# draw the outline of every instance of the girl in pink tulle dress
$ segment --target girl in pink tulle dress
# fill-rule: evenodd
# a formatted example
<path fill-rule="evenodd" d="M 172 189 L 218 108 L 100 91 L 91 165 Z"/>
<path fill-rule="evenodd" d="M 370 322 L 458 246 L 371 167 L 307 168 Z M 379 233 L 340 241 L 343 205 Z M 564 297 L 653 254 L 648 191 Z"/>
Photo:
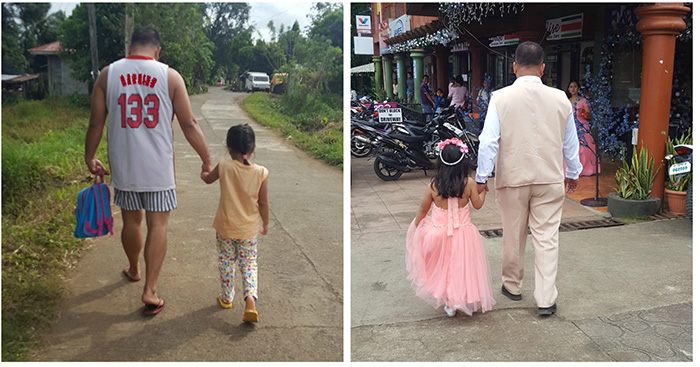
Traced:
<path fill-rule="evenodd" d="M 425 195 L 414 220 L 408 230 L 406 240 L 406 267 L 417 295 L 436 308 L 443 305 L 446 313 L 452 318 L 458 309 L 469 315 L 478 310 L 485 312 L 491 310 L 495 302 L 492 296 L 489 265 L 480 234 L 471 221 L 469 202 L 476 209 L 481 208 L 484 202 L 486 191 L 478 195 L 475 181 L 468 176 L 469 171 L 466 146 L 459 139 L 453 138 L 440 143 L 440 159 L 436 162 L 437 172 L 426 189 Z"/>

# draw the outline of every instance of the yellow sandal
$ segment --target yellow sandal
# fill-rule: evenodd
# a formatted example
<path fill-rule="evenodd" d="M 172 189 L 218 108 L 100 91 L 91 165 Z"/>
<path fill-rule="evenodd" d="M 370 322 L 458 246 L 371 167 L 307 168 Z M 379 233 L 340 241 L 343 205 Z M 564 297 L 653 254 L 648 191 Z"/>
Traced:
<path fill-rule="evenodd" d="M 242 321 L 252 323 L 257 323 L 259 320 L 258 316 L 258 312 L 256 310 L 246 309 L 244 313 Z"/>
<path fill-rule="evenodd" d="M 225 309 L 229 309 L 232 308 L 232 303 L 233 302 L 229 303 L 224 302 L 220 295 L 218 295 L 218 300 L 221 307 Z"/>

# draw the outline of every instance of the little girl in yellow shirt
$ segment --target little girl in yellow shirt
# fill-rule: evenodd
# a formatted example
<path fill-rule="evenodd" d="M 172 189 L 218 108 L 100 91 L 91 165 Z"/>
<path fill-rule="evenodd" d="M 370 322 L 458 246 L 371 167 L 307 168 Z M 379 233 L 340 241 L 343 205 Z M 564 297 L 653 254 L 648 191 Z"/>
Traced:
<path fill-rule="evenodd" d="M 256 309 L 257 293 L 257 234 L 266 235 L 269 221 L 269 211 L 267 193 L 267 184 L 268 168 L 255 164 L 251 164 L 248 160 L 255 148 L 255 134 L 248 124 L 232 126 L 228 131 L 226 143 L 231 159 L 224 159 L 209 173 L 201 177 L 209 185 L 218 179 L 220 183 L 220 199 L 218 209 L 212 226 L 216 231 L 216 235 L 219 254 L 219 268 L 222 290 L 218 297 L 218 302 L 222 308 L 231 308 L 234 294 L 234 279 L 235 265 L 239 267 L 243 279 L 245 307 L 243 322 L 258 322 L 258 314 Z M 262 219 L 262 230 L 259 231 L 260 219 Z"/>

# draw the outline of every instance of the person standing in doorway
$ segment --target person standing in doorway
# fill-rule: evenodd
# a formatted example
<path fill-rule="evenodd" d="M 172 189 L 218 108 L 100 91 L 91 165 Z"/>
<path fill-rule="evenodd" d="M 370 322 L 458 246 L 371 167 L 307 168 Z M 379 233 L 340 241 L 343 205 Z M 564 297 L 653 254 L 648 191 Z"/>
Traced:
<path fill-rule="evenodd" d="M 143 246 L 146 278 L 141 299 L 145 306 L 142 315 L 155 315 L 165 307 L 165 301 L 157 295 L 156 286 L 167 249 L 167 227 L 170 211 L 176 208 L 172 118 L 175 113 L 187 140 L 201 158 L 202 164 L 200 178 L 211 172 L 211 160 L 203 134 L 192 112 L 186 86 L 182 77 L 177 71 L 158 61 L 161 49 L 161 41 L 157 31 L 146 27 L 139 27 L 133 33 L 128 56 L 102 69 L 95 84 L 91 101 L 91 115 L 85 143 L 85 161 L 91 173 L 99 175 L 109 174 L 104 164 L 94 157 L 100 143 L 106 118 L 108 118 L 108 147 L 111 171 L 111 184 L 114 189 L 114 203 L 121 208 L 123 223 L 121 238 L 129 263 L 123 270 L 124 276 L 131 281 L 138 281 L 142 278 L 138 259 Z M 144 245 L 142 241 L 141 226 L 144 210 L 148 231 Z"/>
<path fill-rule="evenodd" d="M 547 316 L 556 312 L 559 234 L 559 227 L 566 193 L 572 193 L 576 190 L 581 167 L 578 156 L 579 146 L 572 108 L 564 92 L 544 85 L 541 80 L 544 69 L 544 51 L 540 45 L 527 41 L 517 46 L 513 68 L 517 78 L 512 85 L 494 92 L 489 104 L 484 126 L 480 139 L 478 166 L 475 178 L 478 191 L 488 190 L 487 180 L 495 165 L 497 174 L 495 178 L 496 201 L 503 223 L 502 280 L 501 294 L 515 301 L 522 299 L 521 291 L 524 272 L 524 258 L 528 227 L 532 233 L 535 258 L 535 278 L 534 295 L 538 315 Z M 565 160 L 567 165 L 566 174 L 562 166 Z"/>
<path fill-rule="evenodd" d="M 407 72 L 406 87 L 407 95 L 407 102 L 410 103 L 415 103 L 414 98 L 415 98 L 414 91 L 415 90 L 414 83 L 414 79 L 412 74 L 409 70 L 409 72 Z"/>
<path fill-rule="evenodd" d="M 422 79 L 422 83 L 419 90 L 421 102 L 422 112 L 426 117 L 426 118 L 430 118 L 435 107 L 434 104 L 431 89 L 429 85 L 429 78 L 427 75 L 423 75 Z"/>

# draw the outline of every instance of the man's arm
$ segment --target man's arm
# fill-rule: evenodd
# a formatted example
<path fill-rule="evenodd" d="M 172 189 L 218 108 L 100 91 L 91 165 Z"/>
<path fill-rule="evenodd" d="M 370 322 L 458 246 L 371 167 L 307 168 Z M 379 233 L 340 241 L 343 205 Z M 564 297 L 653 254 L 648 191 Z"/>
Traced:
<path fill-rule="evenodd" d="M 95 156 L 98 147 L 102 138 L 105 121 L 107 113 L 106 102 L 106 94 L 108 67 L 104 67 L 99 75 L 93 89 L 93 93 L 91 99 L 91 110 L 90 119 L 85 141 L 85 161 L 90 172 L 97 175 L 102 175 L 109 174 L 106 168 Z"/>
<path fill-rule="evenodd" d="M 484 190 L 488 190 L 486 183 L 489 176 L 494 168 L 495 162 L 495 158 L 499 150 L 500 133 L 500 121 L 497 112 L 496 106 L 493 97 L 489 104 L 482 132 L 479 137 L 480 143 L 478 157 L 478 165 L 475 177 L 479 194 Z"/>
<path fill-rule="evenodd" d="M 202 170 L 200 177 L 211 172 L 211 160 L 203 134 L 193 114 L 185 83 L 180 74 L 175 70 L 171 68 L 168 71 L 168 82 L 172 89 L 171 98 L 172 99 L 174 112 L 177 117 L 181 128 L 188 142 L 202 159 Z"/>
<path fill-rule="evenodd" d="M 570 109 L 565 130 L 563 149 L 563 153 L 566 164 L 567 165 L 565 175 L 565 186 L 567 194 L 573 193 L 577 188 L 578 179 L 583 167 L 579 159 L 579 142 L 577 130 L 574 120 L 573 110 Z"/>

